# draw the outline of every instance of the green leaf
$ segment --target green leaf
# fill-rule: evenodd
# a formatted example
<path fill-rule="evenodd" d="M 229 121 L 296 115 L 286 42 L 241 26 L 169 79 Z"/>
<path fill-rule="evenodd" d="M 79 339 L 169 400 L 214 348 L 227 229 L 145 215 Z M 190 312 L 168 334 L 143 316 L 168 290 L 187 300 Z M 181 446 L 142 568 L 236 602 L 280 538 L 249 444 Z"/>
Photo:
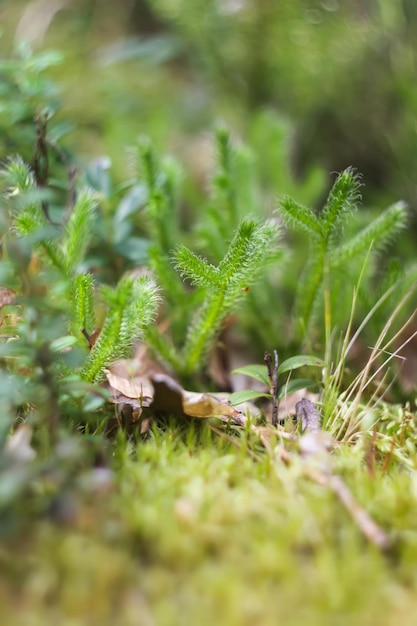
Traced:
<path fill-rule="evenodd" d="M 105 67 L 124 62 L 135 60 L 142 59 L 151 65 L 158 65 L 176 58 L 181 53 L 182 47 L 181 40 L 172 35 L 155 35 L 153 36 L 144 37 L 132 36 L 123 38 L 119 41 L 105 46 L 100 49 L 100 64 Z"/>
<path fill-rule="evenodd" d="M 144 207 L 149 198 L 149 193 L 147 187 L 143 184 L 136 184 L 129 189 L 120 202 L 113 218 L 113 224 L 115 229 L 117 229 L 121 223 L 136 212 Z M 120 240 L 115 233 L 115 239 Z"/>
<path fill-rule="evenodd" d="M 83 411 L 87 413 L 95 411 L 103 406 L 107 402 L 106 398 L 100 395 L 91 393 L 84 398 L 82 403 Z"/>
<path fill-rule="evenodd" d="M 316 381 L 308 379 L 295 379 L 289 381 L 288 384 L 283 385 L 280 389 L 278 395 L 278 399 L 281 400 L 284 396 L 289 395 L 294 392 L 299 390 L 309 388 L 317 385 Z"/>
<path fill-rule="evenodd" d="M 32 70 L 38 73 L 42 72 L 52 66 L 62 64 L 63 60 L 63 55 L 56 51 L 46 51 L 32 56 L 29 60 L 27 65 L 28 69 Z"/>
<path fill-rule="evenodd" d="M 251 365 L 244 366 L 240 368 L 235 369 L 230 373 L 235 374 L 242 374 L 248 376 L 257 380 L 263 383 L 269 388 L 269 381 L 268 376 L 267 369 L 266 365 L 256 364 L 249 364 Z"/>
<path fill-rule="evenodd" d="M 270 394 L 258 391 L 250 390 L 244 390 L 232 393 L 229 397 L 229 401 L 233 406 L 262 397 L 269 399 L 272 399 L 272 396 Z"/>
<path fill-rule="evenodd" d="M 86 172 L 86 182 L 93 190 L 100 193 L 105 199 L 110 199 L 112 192 L 112 183 L 110 175 L 111 161 L 109 157 L 100 157 L 102 158 L 95 159 L 89 166 Z"/>
<path fill-rule="evenodd" d="M 282 362 L 278 369 L 278 374 L 279 374 L 306 366 L 320 367 L 324 367 L 324 361 L 317 357 L 310 355 L 296 355 L 298 356 L 291 357 Z"/>
<path fill-rule="evenodd" d="M 149 240 L 139 237 L 130 237 L 114 246 L 115 251 L 121 256 L 138 265 L 144 265 L 148 260 L 148 252 L 150 244 Z"/>
<path fill-rule="evenodd" d="M 72 346 L 77 342 L 77 338 L 72 335 L 68 335 L 59 338 L 50 343 L 50 348 L 52 352 L 59 352 Z"/>

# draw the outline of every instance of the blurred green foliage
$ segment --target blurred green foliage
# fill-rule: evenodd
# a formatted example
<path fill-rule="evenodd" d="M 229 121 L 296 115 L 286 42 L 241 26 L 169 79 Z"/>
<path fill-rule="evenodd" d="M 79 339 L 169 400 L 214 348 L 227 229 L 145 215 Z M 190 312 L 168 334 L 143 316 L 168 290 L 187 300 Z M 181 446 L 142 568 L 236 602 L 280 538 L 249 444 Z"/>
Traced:
<path fill-rule="evenodd" d="M 413 0 L 374 0 L 344 3 L 338 0 L 230 1 L 189 2 L 185 0 L 150 0 L 150 4 L 186 42 L 200 70 L 204 72 L 219 94 L 226 94 L 252 115 L 255 110 L 266 105 L 273 106 L 293 120 L 296 130 L 294 165 L 301 174 L 307 172 L 312 164 L 320 164 L 331 170 L 339 170 L 353 164 L 363 173 L 369 182 L 368 197 L 372 198 L 387 194 L 390 200 L 402 197 L 415 202 L 416 164 L 417 157 L 415 117 L 417 94 L 415 79 L 417 48 L 414 34 L 417 21 L 417 9 Z"/>
<path fill-rule="evenodd" d="M 16 55 L 9 51 L 2 65 L 0 121 L 4 130 L 4 155 L 14 150 L 27 155 L 34 169 L 56 196 L 50 207 L 53 218 L 62 219 L 67 195 L 69 203 L 78 169 L 85 172 L 84 179 L 98 194 L 100 219 L 96 221 L 88 262 L 101 280 L 115 284 L 126 269 L 150 263 L 163 292 L 175 342 L 182 343 L 189 330 L 185 309 L 192 310 L 193 299 L 201 305 L 195 292 L 191 298 L 178 283 L 169 260 L 176 245 L 185 243 L 217 265 L 225 255 L 231 238 L 241 220 L 250 213 L 260 219 L 269 218 L 284 193 L 309 206 L 318 206 L 329 180 L 318 158 L 312 159 L 301 181 L 292 163 L 300 144 L 297 138 L 304 114 L 300 104 L 290 108 L 291 84 L 304 87 L 303 106 L 313 109 L 321 99 L 310 74 L 319 71 L 319 55 L 330 42 L 331 23 L 341 31 L 346 15 L 334 2 L 316 11 L 295 12 L 296 4 L 251 3 L 190 5 L 185 2 L 165 3 L 161 1 L 149 5 L 143 35 L 133 35 L 134 22 L 128 23 L 129 8 L 116 19 L 112 10 L 88 13 L 86 7 L 57 4 L 51 14 L 29 2 L 16 28 L 17 39 L 26 36 L 39 51 L 31 55 L 29 43 L 18 43 Z M 301 320 L 292 320 L 293 302 L 306 299 L 298 278 L 307 261 L 305 239 L 289 234 L 292 259 L 286 259 L 286 271 L 271 267 L 263 284 L 249 293 L 243 323 L 248 335 L 261 340 L 261 348 L 267 348 L 272 334 L 279 349 L 292 351 L 302 336 L 293 330 Z M 324 24 L 326 14 L 331 22 L 315 42 L 317 52 L 302 66 L 290 72 L 291 58 L 272 42 L 287 41 L 296 23 L 311 38 L 315 28 Z M 247 58 L 243 52 L 260 17 L 267 20 L 270 49 L 254 74 L 261 82 L 261 67 L 272 74 L 265 82 L 265 88 L 251 85 Z M 342 267 L 343 280 L 332 284 L 332 296 L 339 330 L 346 323 L 349 299 L 360 271 L 350 258 L 349 272 Z M 166 158 L 160 166 L 153 150 L 143 139 L 127 155 L 120 145 L 128 132 L 128 144 L 136 143 L 135 131 L 146 129 L 156 147 L 163 140 L 164 148 L 178 146 L 179 159 Z M 217 131 L 216 159 L 212 158 L 213 149 L 202 130 L 204 116 L 224 112 L 235 132 Z M 65 28 L 78 33 L 77 46 L 73 45 L 62 55 L 44 52 L 44 44 L 64 28 L 61 12 L 68 12 Z M 227 60 L 228 69 L 221 69 L 212 48 L 197 49 L 190 63 L 190 49 L 199 42 L 209 42 L 219 36 L 218 53 Z M 115 163 L 88 144 L 92 136 L 100 148 L 111 148 L 113 130 L 118 140 Z M 185 103 L 193 103 L 197 92 L 203 95 L 195 116 L 190 118 Z M 100 28 L 113 16 L 116 21 L 103 41 L 98 36 Z M 289 81 L 280 98 L 275 99 L 281 74 Z M 369 309 L 365 294 L 356 318 L 362 319 Z M 228 72 L 239 78 L 236 88 L 221 79 Z M 322 332 L 309 332 L 308 341 L 324 343 Z M 353 236 L 362 224 L 351 221 L 345 226 Z M 45 171 L 45 148 L 56 158 Z M 42 124 L 48 124 L 47 145 L 42 145 Z M 31 11 L 39 11 L 39 25 L 29 22 Z M 198 24 L 203 37 L 194 42 L 192 35 Z M 214 65 L 210 70 L 204 63 L 205 53 Z M 225 42 L 220 36 L 226 26 L 230 35 Z M 274 310 L 270 323 L 258 324 L 259 320 L 269 318 Z M 334 75 L 348 76 L 347 67 Z M 248 138 L 248 146 L 241 142 L 240 133 Z M 185 163 L 186 176 L 181 172 L 180 160 Z M 137 78 L 130 96 L 126 91 Z M 75 72 L 79 72 L 78 85 L 74 85 Z M 360 18 L 368 25 L 368 13 Z M 216 93 L 219 97 L 214 103 L 209 100 Z M 389 264 L 383 262 L 378 276 Z M 235 47 L 227 50 L 236 36 Z M 203 193 L 209 185 L 209 199 Z M 321 90 L 324 100 L 329 89 Z M 362 214 L 363 225 L 370 219 Z M 69 44 L 64 36 L 62 49 Z M 332 64 L 339 58 L 332 54 Z"/>
<path fill-rule="evenodd" d="M 2 9 L 4 29 L 2 49 L 8 53 L 16 40 L 28 40 L 35 48 L 56 47 L 66 53 L 66 65 L 57 72 L 65 94 L 63 116 L 75 120 L 78 127 L 72 138 L 79 154 L 94 155 L 111 154 L 119 177 L 123 168 L 122 151 L 133 135 L 145 132 L 161 147 L 184 153 L 190 161 L 197 161 L 192 144 L 198 134 L 211 126 L 213 118 L 224 118 L 233 129 L 247 137 L 256 111 L 269 106 L 290 121 L 293 131 L 291 153 L 293 169 L 302 178 L 317 166 L 336 172 L 354 164 L 367 180 L 366 204 L 388 204 L 401 198 L 415 205 L 417 160 L 415 116 L 417 93 L 415 82 L 417 9 L 413 0 L 372 0 L 344 3 L 337 0 L 224 0 L 153 0 L 118 3 L 73 0 L 65 3 L 58 1 L 51 6 L 45 2 L 4 2 Z"/>

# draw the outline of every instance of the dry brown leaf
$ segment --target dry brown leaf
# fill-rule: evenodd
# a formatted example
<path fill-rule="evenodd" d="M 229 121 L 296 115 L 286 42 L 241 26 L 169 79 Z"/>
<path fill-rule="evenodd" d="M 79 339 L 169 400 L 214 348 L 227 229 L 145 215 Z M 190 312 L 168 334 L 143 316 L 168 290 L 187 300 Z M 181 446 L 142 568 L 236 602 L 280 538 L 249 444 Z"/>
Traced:
<path fill-rule="evenodd" d="M 112 402 L 116 404 L 127 404 L 137 410 L 147 406 L 153 411 L 184 415 L 191 417 L 204 419 L 214 417 L 225 419 L 235 418 L 240 422 L 244 421 L 241 413 L 231 406 L 228 402 L 210 394 L 186 391 L 171 377 L 166 374 L 157 373 L 150 376 L 143 375 L 126 378 L 107 370 L 106 375 L 112 395 Z"/>
<path fill-rule="evenodd" d="M 152 378 L 152 382 L 154 390 L 154 394 L 153 401 L 151 406 L 152 410 L 159 412 L 164 412 L 174 414 L 183 414 L 182 397 L 182 387 L 171 377 L 165 374 L 155 374 Z"/>
<path fill-rule="evenodd" d="M 157 410 L 162 410 L 168 412 L 176 413 L 180 412 L 188 416 L 197 418 L 224 417 L 232 417 L 238 413 L 230 404 L 223 402 L 210 394 L 187 391 L 182 388 L 175 380 L 168 376 L 163 374 L 156 374 L 151 378 L 155 388 L 155 397 L 151 407 Z"/>
<path fill-rule="evenodd" d="M 213 417 L 234 416 L 237 412 L 232 406 L 218 400 L 213 396 L 209 394 L 184 391 L 183 394 L 183 405 L 184 413 L 191 416 L 202 418 Z"/>
<path fill-rule="evenodd" d="M 106 376 L 110 386 L 111 390 L 115 390 L 126 398 L 133 399 L 141 403 L 142 401 L 142 406 L 148 406 L 154 397 L 154 389 L 152 384 L 146 376 L 138 376 L 131 378 L 125 378 L 116 374 L 109 370 L 106 371 Z"/>

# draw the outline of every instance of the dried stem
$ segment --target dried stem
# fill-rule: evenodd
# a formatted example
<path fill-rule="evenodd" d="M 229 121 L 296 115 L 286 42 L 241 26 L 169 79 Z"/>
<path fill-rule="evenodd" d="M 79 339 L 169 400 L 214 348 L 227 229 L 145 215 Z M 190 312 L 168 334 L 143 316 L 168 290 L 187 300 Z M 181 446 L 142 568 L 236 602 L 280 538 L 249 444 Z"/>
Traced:
<path fill-rule="evenodd" d="M 47 130 L 48 116 L 45 114 L 37 116 L 35 120 L 37 133 L 33 162 L 33 169 L 36 185 L 40 188 L 47 186 L 49 171 L 48 148 L 46 134 L 47 136 Z M 42 199 L 41 207 L 47 221 L 50 222 L 49 209 L 48 204 Z"/>
<path fill-rule="evenodd" d="M 272 411 L 272 424 L 275 428 L 278 424 L 278 407 L 279 409 L 278 393 L 279 389 L 278 384 L 278 372 L 279 362 L 277 350 L 274 350 L 274 364 L 272 367 L 272 357 L 270 353 L 265 352 L 264 357 L 264 361 L 267 367 L 270 390 L 271 395 L 273 400 Z"/>

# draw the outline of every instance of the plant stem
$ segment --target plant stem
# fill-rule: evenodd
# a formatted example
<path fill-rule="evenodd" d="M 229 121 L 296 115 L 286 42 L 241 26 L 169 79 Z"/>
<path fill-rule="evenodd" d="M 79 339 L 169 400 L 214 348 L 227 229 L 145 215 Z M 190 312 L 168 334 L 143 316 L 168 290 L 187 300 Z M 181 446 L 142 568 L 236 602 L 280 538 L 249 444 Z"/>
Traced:
<path fill-rule="evenodd" d="M 275 428 L 278 424 L 278 410 L 279 406 L 278 395 L 278 372 L 279 362 L 277 350 L 274 350 L 274 365 L 272 368 L 272 358 L 271 353 L 265 352 L 264 359 L 265 364 L 266 362 L 268 373 L 268 377 L 270 385 L 270 392 L 273 400 L 272 413 L 272 424 Z"/>
<path fill-rule="evenodd" d="M 332 341 L 331 338 L 332 327 L 330 281 L 330 272 L 328 255 L 327 242 L 326 245 L 323 256 L 323 291 L 324 305 L 325 339 L 325 380 L 330 373 L 332 353 L 331 346 Z"/>
<path fill-rule="evenodd" d="M 208 344 L 210 339 L 218 325 L 221 316 L 227 288 L 224 284 L 218 294 L 207 307 L 206 311 L 203 314 L 203 324 L 201 324 L 201 329 L 197 338 L 192 337 L 186 343 L 184 350 L 184 359 L 185 363 L 184 370 L 184 375 L 189 375 L 195 372 L 199 365 L 202 355 Z"/>

